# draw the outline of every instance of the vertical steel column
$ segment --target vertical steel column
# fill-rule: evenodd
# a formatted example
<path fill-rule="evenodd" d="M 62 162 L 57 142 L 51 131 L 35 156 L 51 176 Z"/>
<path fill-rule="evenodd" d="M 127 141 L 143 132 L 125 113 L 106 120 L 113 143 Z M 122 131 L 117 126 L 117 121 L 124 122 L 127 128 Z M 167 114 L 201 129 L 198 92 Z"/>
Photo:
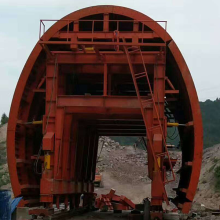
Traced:
<path fill-rule="evenodd" d="M 148 164 L 148 175 L 151 180 L 153 179 L 153 171 L 154 167 L 153 162 L 154 164 L 153 152 L 152 152 L 150 147 L 148 145 L 149 141 L 147 138 L 147 148 Z M 153 106 L 149 106 L 149 107 L 145 109 L 145 116 L 147 119 L 147 125 L 148 127 L 152 127 L 153 125 Z M 153 142 L 153 139 L 152 132 L 150 137 Z"/>
<path fill-rule="evenodd" d="M 62 180 L 64 180 L 68 181 L 69 179 L 69 171 L 68 169 L 70 161 L 69 162 L 70 148 L 70 136 L 72 121 L 72 115 L 68 114 L 66 116 L 65 114 L 64 120 L 65 126 L 64 126 L 63 143 L 62 166 Z"/>
<path fill-rule="evenodd" d="M 70 173 L 70 177 L 71 181 L 76 180 L 75 175 L 76 159 L 77 159 L 76 156 L 77 141 L 78 135 L 79 126 L 78 125 L 78 120 L 73 117 L 73 126 L 71 134 L 72 133 L 71 137 L 72 135 L 71 146 L 71 157 L 70 161 L 71 161 Z"/>
<path fill-rule="evenodd" d="M 73 115 L 72 120 L 71 138 L 70 147 L 70 184 L 74 183 L 74 191 L 76 191 L 75 182 L 76 184 L 76 174 L 75 176 L 76 161 L 77 157 L 76 152 L 77 144 L 78 134 L 79 124 L 78 126 L 78 121 Z M 76 199 L 77 195 L 75 194 L 71 194 L 70 197 L 70 208 L 73 209 L 76 207 Z"/>
<path fill-rule="evenodd" d="M 106 63 L 104 63 L 104 75 L 103 80 L 104 78 L 103 83 L 103 95 L 106 96 L 107 96 L 107 91 L 108 93 L 107 89 L 108 91 L 108 67 Z"/>
<path fill-rule="evenodd" d="M 26 146 L 26 130 L 25 126 L 20 126 L 18 130 L 19 130 L 18 134 L 23 134 L 19 136 L 19 159 L 26 160 L 26 148 L 25 150 Z M 28 176 L 26 175 L 24 175 L 26 168 L 27 167 L 23 166 L 18 169 L 19 170 L 19 174 L 22 175 L 22 182 L 21 184 L 23 185 L 28 184 Z"/>
<path fill-rule="evenodd" d="M 79 129 L 79 135 L 77 141 L 76 161 L 75 173 L 76 179 L 75 177 L 76 185 L 76 191 L 78 192 L 82 192 L 82 178 L 81 174 L 82 168 L 83 154 L 85 138 L 86 138 L 85 133 L 85 126 L 82 124 L 80 124 Z"/>
<path fill-rule="evenodd" d="M 89 192 L 93 192 L 93 190 L 94 186 L 93 181 L 91 177 L 92 171 L 93 156 L 95 153 L 95 151 L 97 147 L 95 144 L 95 140 L 96 140 L 95 136 L 95 132 L 93 129 L 90 134 L 89 149 L 89 155 L 87 167 L 87 174 L 86 178 L 88 182 L 88 188 L 89 186 L 88 190 Z"/>
<path fill-rule="evenodd" d="M 133 27 L 133 32 L 138 32 L 139 26 L 139 22 L 135 21 L 134 20 Z M 132 41 L 132 43 L 138 43 L 139 39 L 139 37 L 140 36 L 137 35 L 133 36 Z"/>
<path fill-rule="evenodd" d="M 109 14 L 108 13 L 104 13 L 103 17 L 104 15 L 104 18 L 103 31 L 106 32 L 110 31 L 109 30 Z"/>
<path fill-rule="evenodd" d="M 84 178 L 85 182 L 87 182 L 88 184 L 89 179 L 88 172 L 89 174 L 90 166 L 89 168 L 91 159 L 91 152 L 92 154 L 91 150 L 92 146 L 91 143 L 92 139 L 92 135 L 91 131 L 90 131 L 87 138 L 88 140 L 88 145 L 87 143 L 88 148 L 87 151 L 87 155 L 85 169 L 85 180 Z"/>
<path fill-rule="evenodd" d="M 55 129 L 56 104 L 57 88 L 57 82 L 58 66 L 55 61 L 55 63 L 47 63 L 46 68 L 46 101 L 45 114 L 43 120 L 43 131 L 44 137 L 50 134 L 49 136 L 54 137 Z M 50 163 L 51 165 L 49 169 L 45 169 L 43 168 L 41 180 L 40 185 L 40 195 L 41 193 L 40 201 L 45 203 L 49 203 L 49 206 L 52 206 L 53 200 L 53 189 L 54 167 L 54 148 L 53 144 L 54 144 L 52 137 L 51 139 L 51 145 L 46 145 L 47 142 L 43 142 L 42 145 L 42 149 L 44 152 L 44 154 L 49 154 L 50 156 Z"/>
<path fill-rule="evenodd" d="M 108 73 L 107 84 L 107 91 L 108 95 L 111 95 L 111 86 L 112 78 L 112 74 L 110 73 Z"/>
<path fill-rule="evenodd" d="M 59 180 L 63 179 L 62 178 L 62 168 L 61 170 L 62 162 L 63 142 L 63 138 L 64 120 L 65 112 L 64 108 L 57 108 L 56 115 L 56 125 L 55 142 L 55 147 L 54 170 L 54 179 Z"/>
<path fill-rule="evenodd" d="M 79 30 L 79 21 L 74 21 L 74 30 L 73 28 L 74 32 L 78 32 Z"/>
<path fill-rule="evenodd" d="M 94 138 L 94 147 L 93 154 L 92 165 L 91 180 L 94 181 L 95 179 L 96 168 L 97 160 L 98 147 L 99 137 L 97 133 L 95 133 Z"/>
<path fill-rule="evenodd" d="M 85 138 L 83 149 L 83 153 L 81 173 L 82 183 L 83 192 L 87 193 L 87 183 L 86 176 L 87 164 L 89 153 L 89 141 L 90 131 L 89 127 L 86 126 L 84 140 Z"/>
<path fill-rule="evenodd" d="M 164 128 L 164 107 L 165 85 L 165 69 L 164 65 L 159 65 L 155 64 L 154 67 L 154 91 L 153 93 L 156 106 L 159 116 L 159 118 L 161 122 L 162 128 Z M 164 200 L 163 190 L 161 186 L 158 182 L 160 178 L 161 175 L 164 181 L 163 166 L 163 160 L 162 156 L 157 158 L 159 166 L 158 170 L 156 164 L 154 164 L 153 175 L 151 192 L 152 196 L 151 202 L 151 206 L 161 208 L 163 200 Z M 163 142 L 163 138 L 160 129 L 156 129 L 152 131 L 153 141 L 153 147 L 156 154 L 158 154 L 164 152 Z M 154 122 L 153 127 L 158 126 L 158 119 L 154 108 L 153 114 L 153 118 Z"/>

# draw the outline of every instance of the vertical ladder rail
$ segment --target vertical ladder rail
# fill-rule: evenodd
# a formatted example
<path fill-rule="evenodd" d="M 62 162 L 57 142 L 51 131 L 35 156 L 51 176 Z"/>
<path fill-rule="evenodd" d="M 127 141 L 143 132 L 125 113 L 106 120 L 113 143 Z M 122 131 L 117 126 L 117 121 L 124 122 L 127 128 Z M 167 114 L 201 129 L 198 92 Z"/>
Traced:
<path fill-rule="evenodd" d="M 160 170 L 161 173 L 160 167 L 156 156 L 153 148 L 153 144 L 151 139 L 150 136 L 150 131 L 148 127 L 147 122 L 145 119 L 145 114 L 143 105 L 138 86 L 135 76 L 134 70 L 133 67 L 129 54 L 129 52 L 126 46 L 124 46 L 124 50 L 126 54 L 129 66 L 131 73 L 135 88 L 140 105 L 141 111 L 144 121 L 146 129 L 146 131 L 149 143 L 150 149 L 152 153 L 156 166 L 157 170 Z M 168 198 L 167 195 L 164 184 L 161 174 L 158 176 L 160 176 L 159 181 L 160 179 L 160 184 L 162 185 L 162 189 L 164 194 L 164 198 L 167 204 L 169 204 Z M 153 103 L 154 101 L 152 94 L 152 90 L 151 88 L 149 79 L 147 75 L 146 71 L 145 69 L 145 71 L 147 78 L 147 79 L 150 89 Z M 146 67 L 144 68 L 146 69 Z M 161 127 L 161 124 L 160 125 Z"/>
<path fill-rule="evenodd" d="M 159 118 L 159 114 L 157 108 L 154 98 L 153 93 L 153 91 L 151 87 L 149 78 L 147 72 L 147 71 L 144 60 L 142 52 L 140 48 L 141 47 L 136 47 L 135 50 L 131 51 L 132 52 L 140 52 L 140 54 L 144 69 L 144 72 L 140 73 L 135 74 L 133 69 L 134 77 L 132 73 L 133 80 L 137 84 L 136 80 L 137 79 L 142 77 L 144 73 L 146 73 L 145 74 L 149 88 L 151 96 L 155 111 L 158 121 L 160 130 L 161 132 L 163 143 L 165 150 L 165 155 L 167 155 L 169 164 L 172 173 L 172 177 L 174 177 L 170 180 L 165 181 L 164 184 L 166 184 L 170 182 L 175 181 L 175 175 L 174 173 L 172 163 L 169 154 L 166 144 L 166 140 L 164 135 L 161 123 Z M 133 68 L 132 65 L 129 54 L 128 48 L 124 47 L 126 52 L 127 58 L 128 59 L 130 60 L 131 66 Z M 137 88 L 139 93 L 138 85 L 137 85 L 136 90 L 137 93 Z M 126 41 L 123 38 L 124 42 Z M 141 103 L 142 104 L 143 104 L 142 100 Z M 136 76 L 138 77 L 135 77 Z"/>
<path fill-rule="evenodd" d="M 151 87 L 149 78 L 148 76 L 146 67 L 144 61 L 143 55 L 141 50 L 139 46 L 139 50 L 141 57 L 141 59 L 143 64 L 144 70 L 146 74 L 147 81 L 149 86 L 150 93 L 152 98 L 155 111 L 158 121 L 160 129 L 162 135 L 163 143 L 165 150 L 165 151 L 167 154 L 168 159 L 170 168 L 171 170 L 173 179 L 171 180 L 169 180 L 165 181 L 165 185 L 166 184 L 170 182 L 175 181 L 175 175 L 173 169 L 172 163 L 169 155 L 168 149 L 166 145 L 166 141 L 162 127 L 159 116 L 158 110 L 154 99 L 153 92 Z"/>

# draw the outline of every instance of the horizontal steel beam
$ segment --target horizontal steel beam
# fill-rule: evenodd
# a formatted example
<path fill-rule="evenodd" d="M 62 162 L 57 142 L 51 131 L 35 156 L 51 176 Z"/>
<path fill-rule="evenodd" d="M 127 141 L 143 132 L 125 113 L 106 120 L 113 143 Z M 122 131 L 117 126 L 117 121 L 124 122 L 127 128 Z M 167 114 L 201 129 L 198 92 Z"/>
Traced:
<path fill-rule="evenodd" d="M 165 90 L 165 94 L 179 94 L 179 90 Z"/>
<path fill-rule="evenodd" d="M 103 63 L 103 61 L 100 61 L 95 53 L 57 53 L 52 51 L 52 54 L 57 54 L 57 63 L 62 64 L 91 64 L 95 65 L 98 64 Z M 128 62 L 125 54 L 123 53 L 100 53 L 104 55 L 104 59 L 104 63 L 111 64 L 124 64 L 128 65 Z M 147 53 L 144 53 L 143 56 L 144 62 L 147 64 L 164 64 L 164 60 L 158 60 L 158 58 L 159 52 L 151 52 Z M 131 54 L 131 60 L 133 64 L 142 64 L 143 62 L 141 57 L 140 54 Z M 49 63 L 54 63 L 55 61 L 50 59 Z"/>
<path fill-rule="evenodd" d="M 62 73 L 63 74 L 73 73 L 86 74 L 104 74 L 104 67 L 103 63 L 100 63 L 96 65 L 92 64 L 77 64 L 73 65 L 69 64 L 65 64 L 60 66 L 60 70 Z M 131 75 L 129 67 L 127 64 L 121 65 L 122 64 L 114 65 L 108 65 L 108 71 L 107 75 L 112 74 L 122 75 L 127 74 Z M 139 65 L 136 65 L 136 68 L 140 70 L 136 70 L 141 72 L 141 67 L 143 66 Z M 133 81 L 129 80 L 128 83 L 133 85 Z M 128 82 L 123 79 L 123 84 L 125 84 Z M 149 71 L 148 74 L 152 74 L 152 71 Z"/>
<path fill-rule="evenodd" d="M 125 97 L 119 96 L 67 96 L 63 95 L 65 96 L 58 96 L 57 101 L 57 106 L 60 107 L 83 107 L 102 108 L 108 108 L 106 109 L 114 108 L 121 109 L 119 108 L 126 109 L 140 109 L 139 101 L 138 101 L 137 97 L 131 97 L 123 96 Z M 152 103 L 149 103 L 147 107 L 152 108 Z"/>
<path fill-rule="evenodd" d="M 134 46 L 141 46 L 158 47 L 165 47 L 166 45 L 166 43 L 137 43 L 131 42 L 127 43 L 121 42 L 93 42 L 75 41 L 40 41 L 42 40 L 38 41 L 39 44 L 54 45 L 86 45 L 93 46 L 98 45 L 115 46 Z"/>
<path fill-rule="evenodd" d="M 87 109 L 86 107 L 66 107 L 65 110 L 66 114 L 74 114 L 74 118 L 81 121 L 87 120 L 91 120 L 98 119 L 96 120 L 103 119 L 107 119 L 116 120 L 121 119 L 125 120 L 134 119 L 142 119 L 141 111 L 137 109 L 126 109 L 126 111 L 121 111 L 124 109 L 109 109 L 111 110 L 105 109 L 96 109 L 94 113 L 94 108 L 92 111 L 92 108 Z"/>
<path fill-rule="evenodd" d="M 77 113 L 84 116 L 83 117 L 83 118 L 94 119 L 94 115 L 97 115 L 97 118 L 101 118 L 101 115 L 104 115 L 103 118 L 111 118 L 115 119 L 122 118 L 142 118 L 141 111 L 140 109 L 130 108 L 103 108 L 85 107 L 87 106 L 81 107 L 73 106 L 71 107 L 65 107 L 65 112 L 68 114 Z M 89 115 L 83 115 L 84 114 L 91 114 Z"/>

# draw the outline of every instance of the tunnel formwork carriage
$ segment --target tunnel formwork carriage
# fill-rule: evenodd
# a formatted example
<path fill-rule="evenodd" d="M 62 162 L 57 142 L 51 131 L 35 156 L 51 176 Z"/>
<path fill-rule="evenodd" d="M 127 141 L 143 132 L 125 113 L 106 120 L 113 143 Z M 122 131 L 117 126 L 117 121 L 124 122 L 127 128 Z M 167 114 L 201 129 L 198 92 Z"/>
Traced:
<path fill-rule="evenodd" d="M 84 193 L 84 205 L 87 205 L 93 194 L 99 136 L 139 136 L 146 137 L 148 156 L 148 173 L 152 182 L 151 197 L 151 209 L 155 211 L 161 211 L 162 202 L 170 202 L 164 186 L 175 179 L 166 141 L 167 126 L 185 125 L 178 128 L 182 153 L 182 166 L 180 170 L 180 179 L 176 198 L 172 200 L 182 212 L 187 213 L 190 209 L 196 190 L 199 178 L 202 157 L 203 139 L 201 115 L 197 94 L 188 68 L 178 48 L 175 43 L 166 31 L 166 21 L 164 29 L 158 22 L 141 13 L 127 8 L 115 6 L 95 6 L 76 11 L 57 21 L 44 33 L 45 21 L 41 21 L 40 38 L 28 59 L 20 76 L 13 98 L 10 113 L 7 138 L 9 171 L 13 190 L 15 197 L 23 196 L 23 205 L 34 206 L 42 204 L 49 209 L 55 202 L 58 207 L 60 202 L 64 202 L 73 209 L 79 206 L 80 195 Z M 168 178 L 165 162 L 172 174 Z"/>

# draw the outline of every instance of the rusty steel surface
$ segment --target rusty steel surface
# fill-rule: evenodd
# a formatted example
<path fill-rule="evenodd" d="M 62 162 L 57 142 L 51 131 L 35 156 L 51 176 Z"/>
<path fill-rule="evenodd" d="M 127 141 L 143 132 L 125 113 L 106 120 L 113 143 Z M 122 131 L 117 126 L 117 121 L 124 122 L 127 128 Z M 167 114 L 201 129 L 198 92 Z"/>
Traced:
<path fill-rule="evenodd" d="M 164 185 L 175 179 L 174 173 L 172 179 L 166 179 L 166 167 L 170 167 L 171 172 L 173 163 L 166 147 L 167 123 L 175 121 L 186 126 L 178 128 L 181 143 L 182 155 L 182 168 L 180 172 L 180 180 L 176 198 L 174 202 L 180 210 L 185 213 L 189 212 L 196 191 L 199 178 L 202 159 L 203 145 L 203 132 L 200 108 L 196 90 L 190 72 L 184 59 L 176 44 L 166 30 L 166 22 L 162 21 L 164 28 L 147 16 L 131 9 L 117 6 L 95 6 L 76 11 L 59 20 L 45 32 L 46 21 L 41 20 L 39 40 L 30 55 L 21 73 L 12 101 L 8 126 L 7 140 L 8 152 L 8 163 L 12 187 L 15 197 L 23 196 L 23 204 L 27 206 L 35 206 L 40 203 L 49 209 L 55 203 L 59 209 L 59 203 L 70 204 L 71 209 L 78 208 L 80 201 L 80 195 L 84 194 L 83 202 L 84 206 L 88 205 L 93 198 L 98 140 L 99 136 L 147 136 L 148 164 L 148 170 L 149 176 L 152 180 L 152 193 L 151 207 L 153 211 L 160 211 L 163 200 L 168 202 Z M 42 123 L 28 123 L 33 121 L 42 121 Z"/>

